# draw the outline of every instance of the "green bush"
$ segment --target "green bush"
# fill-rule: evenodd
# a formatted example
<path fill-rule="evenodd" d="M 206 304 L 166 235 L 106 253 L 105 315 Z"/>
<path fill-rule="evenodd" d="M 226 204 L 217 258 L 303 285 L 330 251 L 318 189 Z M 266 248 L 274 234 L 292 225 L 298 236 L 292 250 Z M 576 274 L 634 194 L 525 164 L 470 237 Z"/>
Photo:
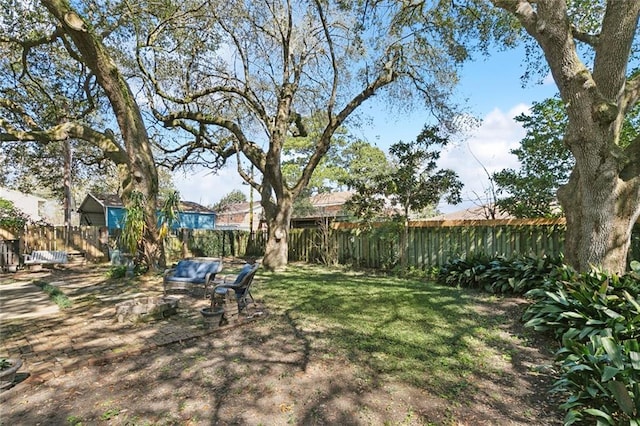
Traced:
<path fill-rule="evenodd" d="M 109 268 L 106 273 L 107 278 L 111 278 L 115 279 L 119 278 L 123 278 L 126 276 L 127 270 L 127 265 L 114 265 Z"/>
<path fill-rule="evenodd" d="M 536 300 L 523 315 L 527 326 L 539 331 L 551 332 L 562 341 L 562 347 L 555 355 L 560 367 L 560 378 L 554 385 L 552 392 L 567 395 L 567 400 L 561 407 L 566 410 L 565 424 L 569 425 L 579 421 L 595 421 L 599 424 L 616 425 L 620 424 L 639 425 L 640 421 L 640 305 L 640 275 L 635 271 L 621 277 L 595 270 L 589 273 L 581 274 L 568 267 L 564 267 L 547 280 L 544 287 L 529 291 L 526 295 Z"/>
<path fill-rule="evenodd" d="M 533 288 L 541 287 L 547 278 L 561 263 L 560 258 L 521 256 L 511 258 L 497 257 L 491 258 L 485 255 L 478 255 L 468 258 L 460 258 L 454 259 L 441 267 L 438 276 L 438 281 L 444 284 L 452 286 L 481 289 L 495 294 L 522 294 Z"/>
<path fill-rule="evenodd" d="M 580 330 L 579 339 L 585 339 L 594 334 L 600 334 L 606 329 L 622 339 L 632 338 L 640 329 L 640 318 L 637 297 L 640 292 L 640 281 L 632 273 L 621 277 L 594 270 L 586 274 L 580 274 L 569 267 L 563 267 L 555 278 L 548 279 L 544 287 L 531 290 L 525 294 L 538 302 L 528 308 L 523 317 L 527 326 L 539 331 L 552 331 L 558 339 L 570 329 Z"/>

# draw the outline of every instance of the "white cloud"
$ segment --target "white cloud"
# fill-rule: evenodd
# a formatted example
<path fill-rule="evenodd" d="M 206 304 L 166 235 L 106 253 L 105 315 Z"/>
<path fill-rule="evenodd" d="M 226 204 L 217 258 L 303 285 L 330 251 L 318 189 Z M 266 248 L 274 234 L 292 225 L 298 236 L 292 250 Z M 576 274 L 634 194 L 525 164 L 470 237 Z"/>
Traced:
<path fill-rule="evenodd" d="M 471 133 L 466 141 L 450 147 L 443 153 L 438 165 L 443 168 L 449 168 L 457 172 L 464 185 L 462 196 L 465 203 L 455 206 L 441 205 L 440 210 L 444 212 L 449 212 L 464 209 L 487 201 L 484 195 L 486 190 L 490 188 L 489 181 L 487 175 L 506 168 L 519 168 L 518 160 L 510 151 L 518 146 L 526 131 L 514 119 L 518 114 L 529 112 L 529 106 L 522 104 L 517 104 L 506 113 L 496 108 L 484 117 L 482 123 L 475 131 Z"/>
<path fill-rule="evenodd" d="M 238 189 L 248 196 L 249 192 L 249 187 L 245 185 L 236 170 L 235 165 L 226 167 L 214 174 L 209 169 L 202 169 L 186 173 L 178 172 L 174 174 L 174 183 L 180 194 L 182 200 L 195 202 L 205 206 L 213 205 L 226 195 L 233 190 Z"/>
<path fill-rule="evenodd" d="M 552 72 L 549 72 L 542 81 L 543 85 L 554 85 L 555 87 L 555 82 L 551 73 Z"/>
<path fill-rule="evenodd" d="M 509 151 L 518 147 L 526 131 L 514 119 L 518 114 L 529 112 L 529 105 L 517 104 L 506 112 L 496 108 L 484 117 L 481 125 L 474 131 L 470 133 L 466 141 L 448 147 L 443 153 L 438 164 L 440 168 L 449 168 L 456 171 L 464 184 L 462 196 L 465 203 L 456 206 L 442 205 L 438 208 L 445 213 L 475 206 L 479 199 L 489 187 L 489 180 L 484 170 L 483 165 L 490 174 L 506 168 L 519 168 L 518 159 Z M 174 183 L 179 191 L 183 200 L 192 201 L 206 206 L 214 204 L 231 191 L 237 189 L 249 196 L 249 187 L 243 183 L 234 165 L 229 165 L 216 174 L 204 169 L 186 174 L 178 173 L 174 174 Z"/>

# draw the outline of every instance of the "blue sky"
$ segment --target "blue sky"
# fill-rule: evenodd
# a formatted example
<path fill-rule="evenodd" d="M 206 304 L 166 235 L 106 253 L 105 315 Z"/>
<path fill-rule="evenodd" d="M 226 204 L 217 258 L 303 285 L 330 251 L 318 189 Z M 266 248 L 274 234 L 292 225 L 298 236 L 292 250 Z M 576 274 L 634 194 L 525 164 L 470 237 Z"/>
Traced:
<path fill-rule="evenodd" d="M 521 113 L 526 112 L 533 102 L 552 97 L 557 91 L 554 83 L 548 78 L 541 84 L 530 83 L 522 88 L 521 76 L 524 71 L 524 48 L 494 53 L 489 57 L 484 57 L 465 65 L 457 91 L 457 100 L 467 100 L 465 104 L 467 111 L 483 121 L 481 125 L 467 136 L 466 140 L 461 140 L 449 146 L 442 155 L 439 163 L 441 168 L 450 168 L 457 172 L 464 184 L 463 193 L 464 202 L 456 206 L 440 205 L 439 210 L 445 213 L 471 207 L 487 199 L 482 195 L 489 184 L 483 165 L 489 173 L 506 168 L 518 168 L 517 158 L 509 153 L 510 149 L 516 148 L 524 135 L 523 129 L 513 118 Z M 185 175 L 177 174 L 174 181 L 183 199 L 210 206 L 232 190 L 239 189 L 248 194 L 248 186 L 244 185 L 235 170 L 235 161 L 230 166 L 213 175 L 207 172 Z M 384 150 L 391 144 L 399 140 L 412 141 L 426 123 L 426 112 L 417 110 L 414 114 L 390 116 L 386 110 L 375 114 L 375 105 L 365 105 L 366 109 L 378 116 L 372 125 L 359 131 L 370 143 L 375 144 Z M 480 161 L 481 165 L 474 159 L 473 154 Z"/>

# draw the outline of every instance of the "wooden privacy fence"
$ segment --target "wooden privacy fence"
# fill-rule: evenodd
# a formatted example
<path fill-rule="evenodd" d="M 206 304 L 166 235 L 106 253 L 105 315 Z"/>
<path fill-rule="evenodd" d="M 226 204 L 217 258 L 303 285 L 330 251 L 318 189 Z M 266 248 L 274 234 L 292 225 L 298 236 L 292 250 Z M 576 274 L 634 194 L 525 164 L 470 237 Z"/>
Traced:
<path fill-rule="evenodd" d="M 512 256 L 519 254 L 528 255 L 557 255 L 563 252 L 565 224 L 564 219 L 538 219 L 532 220 L 514 219 L 510 220 L 477 221 L 473 220 L 447 221 L 418 221 L 410 222 L 409 227 L 407 261 L 408 266 L 423 269 L 441 265 L 456 256 L 468 256 L 478 254 Z M 352 264 L 362 267 L 388 269 L 399 262 L 401 226 L 384 224 L 375 224 L 370 230 L 363 229 L 360 224 L 346 223 L 334 223 L 328 247 L 318 243 L 323 239 L 321 231 L 316 229 L 292 230 L 289 249 L 290 260 L 313 262 L 334 253 L 334 262 L 341 264 Z"/>
<path fill-rule="evenodd" d="M 27 226 L 24 232 L 20 237 L 20 250 L 22 254 L 29 253 L 35 250 L 52 250 L 65 251 L 69 253 L 74 253 L 83 254 L 86 259 L 92 261 L 106 260 L 108 253 L 106 244 L 106 240 L 101 241 L 101 235 L 100 228 L 88 226 L 76 226 L 68 228 L 61 226 L 50 227 L 48 226 Z"/>
<path fill-rule="evenodd" d="M 251 234 L 247 231 L 225 230 L 188 230 L 184 229 L 178 231 L 176 235 L 171 235 L 166 241 L 165 246 L 168 260 L 176 260 L 183 257 L 190 256 L 205 256 L 214 257 L 241 256 L 252 255 L 256 244 L 264 246 L 263 238 L 261 233 L 257 233 Z"/>
<path fill-rule="evenodd" d="M 518 254 L 539 256 L 546 255 L 556 256 L 563 252 L 565 227 L 564 219 L 514 219 L 510 220 L 478 221 L 471 220 L 451 221 L 416 221 L 409 224 L 407 263 L 409 267 L 425 269 L 442 265 L 453 257 L 482 254 L 490 256 L 500 255 L 510 257 Z M 377 224 L 368 230 L 355 223 L 334 223 L 331 229 L 320 228 L 292 229 L 289 235 L 289 261 L 296 261 L 351 265 L 389 270 L 399 262 L 401 226 L 388 224 Z M 239 231 L 204 230 L 191 232 L 171 238 L 167 248 L 173 252 L 173 259 L 182 257 L 181 246 L 184 241 L 192 251 L 190 255 L 218 256 L 263 256 L 266 242 L 266 233 L 257 232 L 250 236 L 249 232 Z M 87 226 L 71 228 L 67 244 L 67 236 L 65 227 L 41 227 L 31 226 L 20 239 L 20 254 L 36 250 L 60 250 L 83 253 L 88 260 L 107 260 L 106 236 L 100 233 L 100 228 Z M 633 229 L 630 259 L 640 259 L 640 224 Z M 19 237 L 6 234 L 0 228 L 0 239 L 15 239 Z"/>

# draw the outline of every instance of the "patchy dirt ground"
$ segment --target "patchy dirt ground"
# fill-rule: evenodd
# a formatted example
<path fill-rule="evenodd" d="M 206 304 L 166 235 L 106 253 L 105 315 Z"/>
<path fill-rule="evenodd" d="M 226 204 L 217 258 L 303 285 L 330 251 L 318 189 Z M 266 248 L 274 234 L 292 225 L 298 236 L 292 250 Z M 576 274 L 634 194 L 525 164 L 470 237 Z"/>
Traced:
<path fill-rule="evenodd" d="M 526 339 L 518 322 L 524 303 L 518 298 L 479 302 L 477 308 L 500 317 L 502 331 L 509 346 L 502 352 L 508 356 L 496 357 L 486 375 L 469 377 L 454 399 L 364 369 L 356 363 L 321 346 L 316 340 L 316 331 L 300 329 L 285 315 L 270 314 L 248 325 L 182 344 L 164 347 L 108 365 L 82 368 L 24 391 L 12 393 L 0 406 L 0 425 L 20 425 L 323 425 L 561 425 L 562 414 L 556 410 L 557 401 L 551 401 L 546 393 L 553 379 L 542 366 L 551 364 L 550 350 L 544 348 L 545 342 Z"/>

